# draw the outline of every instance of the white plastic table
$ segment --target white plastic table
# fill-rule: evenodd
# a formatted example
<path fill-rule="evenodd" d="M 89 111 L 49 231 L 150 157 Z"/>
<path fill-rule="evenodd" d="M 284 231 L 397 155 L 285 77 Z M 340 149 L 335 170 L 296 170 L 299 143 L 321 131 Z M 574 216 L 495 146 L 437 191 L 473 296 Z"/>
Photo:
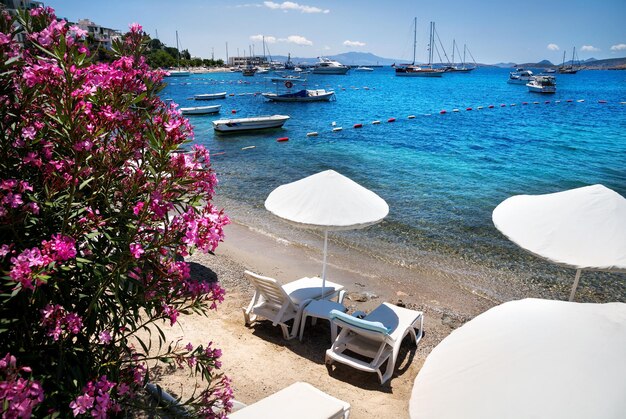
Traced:
<path fill-rule="evenodd" d="M 302 315 L 299 340 L 302 340 L 307 317 L 312 317 L 313 325 L 318 318 L 329 320 L 330 311 L 334 309 L 344 312 L 348 309 L 340 303 L 328 300 L 314 300 L 304 307 Z M 331 334 L 331 342 L 334 342 L 337 335 L 337 327 L 331 320 L 330 324 Z"/>

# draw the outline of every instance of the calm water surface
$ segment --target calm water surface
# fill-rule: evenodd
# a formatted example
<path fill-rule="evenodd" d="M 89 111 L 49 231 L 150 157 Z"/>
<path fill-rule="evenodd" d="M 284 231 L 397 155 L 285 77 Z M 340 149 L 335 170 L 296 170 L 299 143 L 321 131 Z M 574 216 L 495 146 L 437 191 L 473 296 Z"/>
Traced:
<path fill-rule="evenodd" d="M 215 156 L 211 159 L 220 181 L 220 201 L 235 218 L 267 230 L 289 228 L 282 223 L 276 224 L 263 208 L 263 201 L 275 187 L 327 169 L 334 169 L 377 193 L 389 203 L 391 213 L 382 224 L 363 230 L 332 235 L 336 243 L 357 247 L 387 261 L 409 267 L 432 267 L 456 270 L 489 288 L 489 280 L 504 274 L 518 278 L 518 291 L 532 289 L 535 294 L 562 298 L 572 281 L 575 271 L 556 267 L 518 249 L 498 232 L 491 221 L 491 211 L 510 195 L 547 193 L 600 183 L 626 196 L 626 103 L 626 71 L 582 71 L 575 75 L 557 75 L 557 94 L 551 95 L 530 94 L 525 86 L 506 84 L 509 69 L 478 69 L 469 74 L 446 74 L 441 79 L 395 77 L 391 68 L 378 68 L 372 73 L 351 72 L 345 76 L 307 75 L 307 87 L 335 89 L 337 101 L 326 103 L 267 103 L 258 93 L 277 90 L 263 75 L 242 78 L 241 73 L 218 73 L 171 79 L 162 96 L 187 107 L 202 104 L 222 104 L 219 116 L 192 117 L 197 142 L 208 147 Z M 292 116 L 283 129 L 253 134 L 222 136 L 213 133 L 211 119 L 282 114 Z M 616 274 L 585 273 L 579 300 L 598 301 L 626 301 L 626 276 Z M 193 94 L 223 92 L 233 93 L 224 100 L 196 103 L 189 99 Z M 491 291 L 495 298 L 512 298 L 503 291 Z M 277 143 L 277 137 L 289 137 L 289 142 Z M 320 134 L 316 137 L 305 136 L 312 130 Z M 358 123 L 364 124 L 362 129 L 351 128 Z M 333 126 L 344 130 L 332 133 Z"/>

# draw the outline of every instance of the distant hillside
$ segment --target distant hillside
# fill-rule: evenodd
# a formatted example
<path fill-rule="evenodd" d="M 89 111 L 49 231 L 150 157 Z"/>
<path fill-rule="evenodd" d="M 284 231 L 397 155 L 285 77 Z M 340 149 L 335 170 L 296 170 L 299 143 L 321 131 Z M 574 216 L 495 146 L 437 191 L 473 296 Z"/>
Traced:
<path fill-rule="evenodd" d="M 579 66 L 585 69 L 626 69 L 626 57 L 618 58 L 598 60 L 594 58 L 592 58 L 579 62 L 574 63 L 575 66 Z M 548 68 L 561 66 L 563 63 L 553 64 L 547 60 L 543 60 L 537 63 L 532 63 L 514 64 L 510 67 L 535 68 Z M 572 65 L 572 60 L 567 60 L 564 65 Z"/>
<path fill-rule="evenodd" d="M 355 52 L 348 52 L 335 55 L 323 56 L 330 59 L 338 61 L 343 64 L 353 66 L 365 65 L 370 66 L 374 66 L 378 65 L 383 66 L 388 66 L 396 62 L 400 62 L 399 60 L 381 57 L 371 53 Z M 302 57 L 291 57 L 291 61 L 296 64 L 309 65 L 314 64 L 319 61 L 317 57 L 310 57 L 306 58 Z M 288 58 L 285 56 L 271 56 L 274 61 L 285 62 Z"/>
<path fill-rule="evenodd" d="M 345 53 L 325 56 L 325 57 L 350 66 L 389 66 L 393 64 L 405 63 L 406 60 L 381 57 L 371 53 L 361 52 L 347 52 Z M 626 68 L 626 57 L 610 59 L 598 60 L 591 58 L 576 64 L 589 69 L 621 69 Z M 554 64 L 548 60 L 543 60 L 535 63 L 515 63 L 511 62 L 505 63 L 487 64 L 477 63 L 476 65 L 480 67 L 490 67 L 511 68 L 515 67 L 532 68 L 551 68 L 558 67 L 561 63 Z M 291 57 L 291 61 L 297 65 L 312 65 L 318 62 L 318 57 Z M 286 55 L 271 56 L 274 61 L 284 62 L 288 60 Z M 571 59 L 564 64 L 570 65 Z"/>

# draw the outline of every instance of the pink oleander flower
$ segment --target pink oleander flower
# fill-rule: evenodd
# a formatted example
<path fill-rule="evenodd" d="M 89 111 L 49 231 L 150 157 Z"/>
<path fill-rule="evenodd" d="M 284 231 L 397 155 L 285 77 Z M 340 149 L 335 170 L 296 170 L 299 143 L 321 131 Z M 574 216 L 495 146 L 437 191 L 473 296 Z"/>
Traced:
<path fill-rule="evenodd" d="M 104 344 L 108 344 L 110 343 L 112 338 L 110 334 L 110 332 L 105 330 L 105 331 L 100 332 L 99 337 L 99 339 L 100 343 Z"/>
<path fill-rule="evenodd" d="M 70 32 L 71 31 L 74 32 L 75 36 L 78 38 L 82 38 L 86 36 L 87 36 L 88 32 L 85 30 L 76 25 L 73 25 L 69 27 Z"/>
<path fill-rule="evenodd" d="M 137 243 L 131 243 L 130 246 L 130 251 L 134 258 L 138 259 L 142 257 L 140 256 L 145 253 L 145 252 L 141 244 Z"/>
<path fill-rule="evenodd" d="M 20 376 L 20 372 L 32 373 L 31 369 L 26 366 L 17 368 L 17 359 L 12 355 L 7 353 L 5 357 L 0 360 L 0 406 L 2 406 L 2 418 L 9 418 L 30 417 L 32 413 L 33 408 L 44 400 L 44 393 L 40 383 L 35 380 L 27 380 Z"/>

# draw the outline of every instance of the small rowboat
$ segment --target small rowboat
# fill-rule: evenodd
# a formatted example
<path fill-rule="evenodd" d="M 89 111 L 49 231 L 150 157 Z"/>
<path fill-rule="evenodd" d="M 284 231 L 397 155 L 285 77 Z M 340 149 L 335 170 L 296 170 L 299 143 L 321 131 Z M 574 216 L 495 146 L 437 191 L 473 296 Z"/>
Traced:
<path fill-rule="evenodd" d="M 211 106 L 207 106 L 189 107 L 185 107 L 179 108 L 183 115 L 198 115 L 215 114 L 220 112 L 221 105 L 215 105 Z"/>
<path fill-rule="evenodd" d="M 212 121 L 213 126 L 215 131 L 222 133 L 236 132 L 241 131 L 257 130 L 282 127 L 284 124 L 290 117 L 285 115 L 274 115 L 270 116 L 263 116 L 246 118 L 228 119 L 224 119 Z"/>
<path fill-rule="evenodd" d="M 194 95 L 194 99 L 197 100 L 208 100 L 219 99 L 223 99 L 225 98 L 227 93 L 225 92 L 221 92 L 219 93 L 199 94 Z"/>

